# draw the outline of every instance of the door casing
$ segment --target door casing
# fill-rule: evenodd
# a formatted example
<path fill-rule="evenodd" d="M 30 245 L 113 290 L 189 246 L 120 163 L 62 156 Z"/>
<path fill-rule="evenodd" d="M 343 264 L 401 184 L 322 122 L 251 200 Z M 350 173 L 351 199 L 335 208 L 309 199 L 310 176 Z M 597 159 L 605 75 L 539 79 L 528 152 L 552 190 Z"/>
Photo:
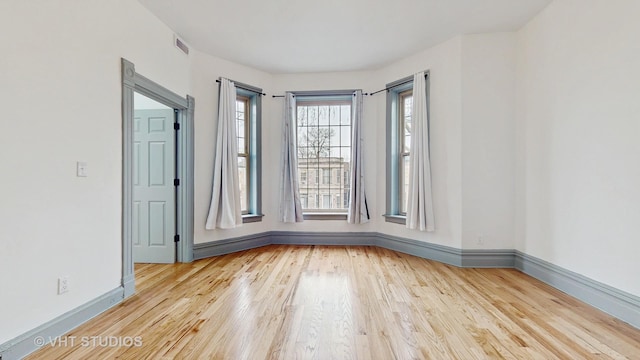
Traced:
<path fill-rule="evenodd" d="M 194 135 L 193 126 L 195 99 L 189 95 L 182 97 L 141 75 L 136 72 L 134 63 L 122 58 L 121 63 L 122 95 L 122 118 L 123 128 L 122 149 L 123 153 L 122 182 L 122 273 L 121 285 L 124 289 L 124 298 L 129 297 L 135 293 L 135 276 L 134 272 L 132 236 L 133 232 L 133 141 L 134 91 L 153 99 L 177 110 L 177 122 L 180 128 L 178 132 L 176 147 L 177 151 L 176 160 L 176 167 L 180 182 L 177 192 L 176 207 L 178 213 L 176 229 L 180 237 L 177 248 L 177 262 L 191 262 L 193 258 L 193 215 L 194 211 L 193 198 L 194 185 L 193 144 Z"/>

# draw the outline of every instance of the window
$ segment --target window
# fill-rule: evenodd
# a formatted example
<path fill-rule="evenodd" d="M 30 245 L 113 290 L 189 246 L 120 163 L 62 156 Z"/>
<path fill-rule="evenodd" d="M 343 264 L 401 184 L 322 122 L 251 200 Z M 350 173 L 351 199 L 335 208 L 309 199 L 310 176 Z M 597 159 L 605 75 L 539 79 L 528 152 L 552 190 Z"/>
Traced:
<path fill-rule="evenodd" d="M 409 183 L 409 171 L 412 123 L 413 87 L 413 77 L 411 76 L 386 85 L 388 91 L 387 96 L 387 170 L 388 176 L 387 187 L 387 200 L 386 221 L 405 224 L 407 207 Z M 427 95 L 429 89 L 427 80 Z"/>
<path fill-rule="evenodd" d="M 400 180 L 398 199 L 399 203 L 399 214 L 406 215 L 407 207 L 409 180 L 410 147 L 411 141 L 411 120 L 413 99 L 412 90 L 408 90 L 399 94 L 399 104 L 398 108 L 399 112 L 398 116 L 399 128 L 399 145 L 400 149 L 398 162 L 399 166 L 398 172 Z"/>
<path fill-rule="evenodd" d="M 315 199 L 315 203 L 302 204 L 305 214 L 324 214 L 347 213 L 348 203 L 343 195 L 349 192 L 348 181 L 341 181 L 342 176 L 348 179 L 350 168 L 351 142 L 351 117 L 352 91 L 337 95 L 326 95 L 320 92 L 308 93 L 296 93 L 298 162 L 298 172 L 300 176 L 300 191 Z M 310 179 L 315 173 L 315 182 L 302 182 L 304 172 Z"/>
<path fill-rule="evenodd" d="M 301 171 L 300 174 L 300 185 L 307 185 L 307 171 Z"/>
<path fill-rule="evenodd" d="M 331 195 L 325 194 L 324 196 L 323 194 L 323 198 L 322 207 L 323 209 L 327 209 L 331 208 Z"/>
<path fill-rule="evenodd" d="M 238 148 L 238 176 L 240 191 L 241 208 L 243 216 L 243 222 L 261 221 L 261 148 L 260 137 L 261 125 L 261 90 L 247 85 L 236 82 L 236 132 Z"/>
<path fill-rule="evenodd" d="M 236 101 L 236 131 L 238 150 L 238 176 L 240 191 L 240 198 L 242 214 L 248 214 L 249 210 L 248 189 L 250 169 L 248 166 L 250 161 L 249 151 L 250 145 L 248 141 L 249 137 L 248 133 L 250 128 L 247 117 L 249 113 L 249 107 L 250 99 L 244 96 L 237 96 Z"/>
<path fill-rule="evenodd" d="M 323 172 L 323 180 L 322 184 L 325 185 L 329 185 L 330 183 L 330 169 L 328 168 L 326 168 L 322 170 Z"/>

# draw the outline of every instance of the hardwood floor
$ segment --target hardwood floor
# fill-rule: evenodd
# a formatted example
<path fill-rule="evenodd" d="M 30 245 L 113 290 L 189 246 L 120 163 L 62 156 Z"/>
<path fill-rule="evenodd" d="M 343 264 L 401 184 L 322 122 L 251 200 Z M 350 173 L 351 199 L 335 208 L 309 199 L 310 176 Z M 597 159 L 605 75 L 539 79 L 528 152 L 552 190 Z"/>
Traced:
<path fill-rule="evenodd" d="M 136 264 L 137 294 L 68 334 L 75 337 L 75 346 L 46 345 L 28 359 L 388 359 L 621 359 L 640 359 L 640 331 L 513 269 L 462 269 L 376 247 L 270 246 L 185 264 L 163 265 Z M 94 339 L 83 344 L 82 337 Z M 136 336 L 140 343 L 131 344 Z"/>

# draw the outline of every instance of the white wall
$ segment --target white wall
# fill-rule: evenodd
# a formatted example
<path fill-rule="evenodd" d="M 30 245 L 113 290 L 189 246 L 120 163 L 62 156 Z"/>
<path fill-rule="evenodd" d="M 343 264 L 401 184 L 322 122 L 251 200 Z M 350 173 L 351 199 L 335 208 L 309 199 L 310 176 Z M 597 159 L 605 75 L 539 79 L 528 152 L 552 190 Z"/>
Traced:
<path fill-rule="evenodd" d="M 197 53 L 193 59 L 192 81 L 196 98 L 196 244 L 271 230 L 298 231 L 378 231 L 408 238 L 456 247 L 513 248 L 514 177 L 514 126 L 515 36 L 512 32 L 486 35 L 460 36 L 408 58 L 375 71 L 308 74 L 281 74 L 273 76 Z M 352 225 L 342 221 L 307 221 L 295 224 L 284 224 L 277 220 L 278 208 L 282 110 L 283 98 L 271 98 L 273 94 L 282 95 L 285 91 L 312 90 L 359 89 L 370 92 L 383 88 L 385 84 L 423 70 L 431 70 L 431 150 L 436 226 L 436 233 L 408 230 L 402 225 L 385 222 L 386 150 L 386 96 L 384 92 L 365 98 L 364 128 L 365 141 L 365 171 L 367 175 L 366 191 L 371 218 L 370 224 Z M 237 229 L 208 231 L 204 229 L 211 189 L 211 169 L 215 144 L 215 123 L 217 104 L 217 86 L 214 81 L 220 75 L 263 88 L 269 95 L 263 99 L 263 210 L 266 215 L 261 223 L 245 224 Z M 476 245 L 477 233 L 484 234 L 484 244 Z M 469 155 L 470 161 L 463 161 L 463 151 Z M 467 177 L 463 184 L 463 170 Z"/>
<path fill-rule="evenodd" d="M 375 90 L 384 88 L 385 84 L 425 70 L 430 70 L 430 115 L 430 122 L 432 181 L 436 230 L 432 233 L 409 230 L 403 225 L 381 221 L 377 229 L 381 232 L 392 235 L 460 248 L 461 244 L 461 125 L 462 115 L 461 68 L 462 42 L 461 37 L 456 37 L 439 45 L 392 64 L 378 71 L 375 75 L 376 83 Z M 385 211 L 386 187 L 386 133 L 386 95 L 381 93 L 374 96 L 377 106 L 377 165 L 376 172 L 377 184 L 376 189 L 378 210 L 375 216 L 380 217 Z"/>
<path fill-rule="evenodd" d="M 0 228 L 2 232 L 0 243 L 0 320 L 0 344 L 20 335 L 119 286 L 121 277 L 121 98 L 120 60 L 122 56 L 136 64 L 137 71 L 180 94 L 185 94 L 189 87 L 188 58 L 172 46 L 172 32 L 133 0 L 99 1 L 33 1 L 5 0 L 0 3 L 0 31 L 4 48 L 0 57 L 0 100 L 3 111 L 0 138 L 0 167 L 4 169 L 0 197 Z M 63 275 L 70 276 L 70 293 L 57 295 L 57 278 Z M 76 160 L 89 162 L 89 178 L 75 177 Z"/>
<path fill-rule="evenodd" d="M 640 203 L 640 70 L 640 22 L 636 19 L 640 11 L 640 2 L 634 0 L 596 1 L 565 0 L 554 2 L 518 33 L 518 88 L 517 92 L 518 172 L 518 206 L 517 249 L 633 294 L 640 295 L 639 231 Z"/>
<path fill-rule="evenodd" d="M 269 95 L 263 98 L 262 124 L 263 128 L 263 208 L 268 192 L 274 190 L 265 186 L 265 182 L 271 177 L 276 176 L 267 165 L 271 150 L 268 144 L 267 129 L 274 123 L 270 117 L 271 87 L 272 78 L 270 74 L 214 57 L 200 52 L 194 49 L 192 53 L 191 64 L 191 77 L 192 93 L 196 100 L 194 118 L 195 138 L 194 151 L 195 155 L 194 164 L 195 179 L 194 222 L 194 243 L 203 243 L 250 234 L 263 232 L 270 230 L 265 221 L 245 224 L 235 229 L 227 229 L 205 230 L 206 219 L 210 205 L 213 176 L 214 153 L 216 144 L 216 137 L 219 87 L 216 80 L 221 77 L 227 78 L 263 89 Z M 276 216 L 269 211 L 265 219 Z"/>
<path fill-rule="evenodd" d="M 513 249 L 515 232 L 514 226 L 515 200 L 515 107 L 516 33 L 491 33 L 493 34 L 467 35 L 462 37 L 462 237 L 462 248 Z"/>

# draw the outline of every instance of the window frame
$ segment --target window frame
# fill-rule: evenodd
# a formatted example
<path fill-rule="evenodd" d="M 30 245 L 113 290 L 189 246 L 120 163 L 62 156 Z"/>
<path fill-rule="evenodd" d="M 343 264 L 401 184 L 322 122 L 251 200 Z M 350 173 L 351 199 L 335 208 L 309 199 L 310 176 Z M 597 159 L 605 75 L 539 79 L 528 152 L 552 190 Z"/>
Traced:
<path fill-rule="evenodd" d="M 246 168 L 245 173 L 245 181 L 247 194 L 246 199 L 246 209 L 242 211 L 242 215 L 247 215 L 250 213 L 251 171 L 251 144 L 250 137 L 252 125 L 250 106 L 251 98 L 244 95 L 241 95 L 236 92 L 236 110 L 239 101 L 244 104 L 244 132 L 243 136 L 244 140 L 244 148 L 242 153 L 239 148 L 237 156 L 239 160 L 241 157 L 245 159 Z M 240 134 L 236 134 L 237 137 Z"/>
<path fill-rule="evenodd" d="M 404 156 L 410 156 L 410 150 L 408 154 L 404 152 L 403 148 L 404 144 L 404 122 L 403 113 L 401 108 L 402 102 L 402 94 L 407 94 L 410 92 L 413 97 L 413 76 L 408 76 L 387 84 L 385 88 L 387 89 L 386 125 L 386 213 L 383 215 L 386 222 L 401 224 L 406 224 L 406 212 L 402 212 L 402 193 L 403 189 L 402 168 L 402 161 Z M 430 111 L 430 81 L 429 70 L 425 72 L 425 88 L 427 100 L 427 111 Z"/>
<path fill-rule="evenodd" d="M 243 211 L 242 218 L 244 223 L 261 222 L 264 215 L 262 212 L 262 200 L 261 196 L 262 180 L 261 172 L 262 170 L 261 133 L 262 111 L 262 89 L 238 82 L 234 81 L 236 88 L 236 99 L 240 98 L 244 98 L 248 99 L 248 113 L 245 111 L 245 146 L 248 152 L 247 161 L 247 195 L 248 207 L 247 211 Z"/>
<path fill-rule="evenodd" d="M 398 199 L 398 215 L 402 216 L 406 216 L 406 213 L 404 201 L 404 167 L 403 169 L 405 158 L 410 158 L 411 153 L 410 150 L 406 150 L 405 135 L 404 131 L 406 124 L 405 120 L 406 120 L 405 108 L 404 104 L 406 99 L 409 97 L 413 97 L 413 88 L 405 90 L 398 93 L 398 136 L 398 170 L 397 168 L 398 176 L 398 185 L 397 189 L 398 193 L 397 195 Z"/>
<path fill-rule="evenodd" d="M 342 103 L 349 106 L 352 117 L 353 107 L 353 96 L 356 90 L 351 90 L 308 91 L 296 91 L 292 92 L 296 99 L 296 115 L 298 106 L 301 102 L 305 105 L 330 105 L 330 103 Z M 303 216 L 305 220 L 347 220 L 347 209 L 322 209 L 320 202 L 322 198 L 318 192 L 315 197 L 317 209 L 303 209 Z M 318 166 L 315 170 L 315 179 L 317 180 L 314 186 L 319 186 L 323 185 L 323 177 L 320 171 L 324 171 L 325 168 Z M 340 197 L 342 202 L 342 193 L 347 184 L 342 184 L 337 187 L 340 191 Z M 331 187 L 332 173 L 329 171 L 329 182 L 328 186 Z M 353 131 L 352 118 L 350 119 L 351 132 Z M 315 168 L 309 168 L 308 179 L 310 181 L 310 171 Z M 296 145 L 298 145 L 297 132 L 296 130 Z M 296 129 L 298 126 L 296 116 Z M 311 185 L 311 181 L 307 182 Z M 308 194 L 308 198 L 312 197 Z M 333 195 L 330 199 L 333 200 Z M 345 170 L 340 169 L 341 172 Z"/>

